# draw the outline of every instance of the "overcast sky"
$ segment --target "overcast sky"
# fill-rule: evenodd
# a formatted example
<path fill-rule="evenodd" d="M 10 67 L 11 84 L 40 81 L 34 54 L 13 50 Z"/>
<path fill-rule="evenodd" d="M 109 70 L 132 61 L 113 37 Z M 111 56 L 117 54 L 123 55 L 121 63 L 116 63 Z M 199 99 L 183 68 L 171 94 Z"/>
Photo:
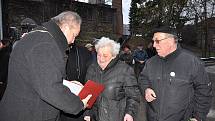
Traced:
<path fill-rule="evenodd" d="M 129 13 L 131 0 L 123 0 L 122 3 L 123 19 L 123 24 L 129 24 L 129 16 L 128 18 Z"/>

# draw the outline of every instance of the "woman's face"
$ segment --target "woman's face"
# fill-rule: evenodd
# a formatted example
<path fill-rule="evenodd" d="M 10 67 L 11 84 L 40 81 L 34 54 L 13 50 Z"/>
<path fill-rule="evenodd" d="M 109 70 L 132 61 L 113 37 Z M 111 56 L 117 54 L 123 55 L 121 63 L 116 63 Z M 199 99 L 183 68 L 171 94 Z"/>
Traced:
<path fill-rule="evenodd" d="M 111 53 L 111 47 L 101 47 L 103 48 L 99 48 L 97 52 L 97 61 L 99 65 L 102 69 L 103 70 L 104 70 L 113 58 L 114 58 Z"/>

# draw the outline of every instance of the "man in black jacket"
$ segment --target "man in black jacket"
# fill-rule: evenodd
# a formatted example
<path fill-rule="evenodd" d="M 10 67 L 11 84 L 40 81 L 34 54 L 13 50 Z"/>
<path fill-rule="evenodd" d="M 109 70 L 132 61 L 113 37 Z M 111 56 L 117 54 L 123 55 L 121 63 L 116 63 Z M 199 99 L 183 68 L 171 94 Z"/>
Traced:
<path fill-rule="evenodd" d="M 90 97 L 89 95 L 86 99 L 80 100 L 80 98 L 74 94 L 70 92 L 69 88 L 63 85 L 63 81 L 66 77 L 65 70 L 67 56 L 65 55 L 65 51 L 69 44 L 73 43 L 76 36 L 80 33 L 81 20 L 80 16 L 76 12 L 66 11 L 68 12 L 63 12 L 50 20 L 50 21 L 44 23 L 42 27 L 37 27 L 34 31 L 30 32 L 21 39 L 14 48 L 11 54 L 9 65 L 8 80 L 8 84 L 4 95 L 0 104 L 0 121 L 58 121 L 59 117 L 59 111 L 62 110 L 65 112 L 73 114 L 77 114 L 85 108 Z"/>
<path fill-rule="evenodd" d="M 212 88 L 211 83 L 205 70 L 203 62 L 201 62 L 199 58 L 195 56 L 191 53 L 183 49 L 179 46 L 178 41 L 177 35 L 175 29 L 165 26 L 160 28 L 156 29 L 153 37 L 154 44 L 152 45 L 155 47 L 158 54 L 154 56 L 146 62 L 146 65 L 141 73 L 139 83 L 146 100 L 148 102 L 147 109 L 147 115 L 148 121 L 187 121 L 191 119 L 193 121 L 206 121 L 206 116 L 209 111 L 211 105 L 212 93 Z"/>
<path fill-rule="evenodd" d="M 82 83 L 83 84 L 85 84 L 86 81 L 85 78 L 88 66 L 91 64 L 92 60 L 92 56 L 90 52 L 86 47 L 80 46 L 76 44 L 73 44 L 68 51 L 68 58 L 66 68 L 67 79 L 70 80 L 76 80 Z"/>
<path fill-rule="evenodd" d="M 88 66 L 91 64 L 92 60 L 91 54 L 86 47 L 81 46 L 77 45 L 75 43 L 67 50 L 68 58 L 66 66 L 66 70 L 67 80 L 74 80 L 78 81 L 83 84 L 85 84 L 86 81 L 85 78 Z M 84 121 L 83 112 L 83 111 L 78 114 L 79 115 L 74 115 L 66 113 L 62 113 L 61 117 L 61 121 Z"/>
<path fill-rule="evenodd" d="M 8 74 L 8 66 L 9 60 L 11 49 L 11 45 L 9 41 L 10 40 L 7 40 L 3 39 L 5 40 L 0 40 L 0 101 L 2 97 L 5 89 L 6 87 L 7 80 Z"/>

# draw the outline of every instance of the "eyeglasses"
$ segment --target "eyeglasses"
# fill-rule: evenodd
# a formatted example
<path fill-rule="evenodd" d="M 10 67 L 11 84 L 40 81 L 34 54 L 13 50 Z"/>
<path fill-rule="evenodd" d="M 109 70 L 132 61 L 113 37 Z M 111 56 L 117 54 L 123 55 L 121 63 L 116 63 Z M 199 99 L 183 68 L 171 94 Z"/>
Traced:
<path fill-rule="evenodd" d="M 159 42 L 161 41 L 169 38 L 170 37 L 165 37 L 167 38 L 159 39 L 152 40 L 153 44 L 155 42 L 157 44 L 161 43 Z"/>

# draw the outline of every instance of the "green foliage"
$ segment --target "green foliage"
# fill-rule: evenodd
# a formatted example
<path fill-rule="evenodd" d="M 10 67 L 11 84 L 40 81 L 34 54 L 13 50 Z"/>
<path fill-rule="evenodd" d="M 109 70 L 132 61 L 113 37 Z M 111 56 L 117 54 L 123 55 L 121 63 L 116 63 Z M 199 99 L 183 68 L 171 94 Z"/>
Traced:
<path fill-rule="evenodd" d="M 137 31 L 140 26 L 141 20 L 141 16 L 142 12 L 141 14 L 141 8 L 140 10 L 137 6 L 137 3 L 140 3 L 141 0 L 132 0 L 131 3 L 131 7 L 129 15 L 130 22 L 130 26 L 131 34 L 136 34 L 140 32 L 138 31 Z"/>

